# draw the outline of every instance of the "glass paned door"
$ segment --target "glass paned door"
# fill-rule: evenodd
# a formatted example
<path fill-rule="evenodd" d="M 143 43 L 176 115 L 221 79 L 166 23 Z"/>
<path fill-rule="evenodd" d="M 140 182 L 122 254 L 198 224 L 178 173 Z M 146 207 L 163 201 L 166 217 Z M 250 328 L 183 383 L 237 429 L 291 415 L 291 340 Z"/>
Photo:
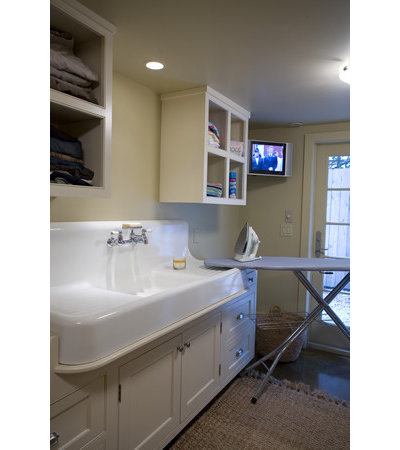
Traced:
<path fill-rule="evenodd" d="M 315 238 L 313 256 L 318 257 L 343 258 L 350 258 L 350 151 L 348 142 L 339 144 L 326 144 L 318 146 L 317 154 L 314 201 L 314 221 L 313 231 Z M 327 314 L 323 312 L 319 320 L 310 327 L 309 334 L 309 342 L 318 345 L 348 350 L 349 346 L 348 342 L 340 332 Z M 312 281 L 325 298 L 329 293 L 346 274 L 342 272 L 312 273 Z M 330 305 L 346 326 L 350 328 L 350 282 L 333 301 Z M 310 311 L 316 306 L 314 299 L 310 299 Z"/>
<path fill-rule="evenodd" d="M 350 258 L 350 155 L 328 156 L 328 172 L 326 204 L 325 243 L 325 256 L 336 258 Z M 344 323 L 348 327 L 350 327 L 350 282 L 333 301 L 330 306 Z M 323 274 L 323 298 L 329 293 L 346 274 L 343 272 L 334 272 Z M 321 318 L 327 324 L 334 325 L 332 319 L 323 311 Z"/>

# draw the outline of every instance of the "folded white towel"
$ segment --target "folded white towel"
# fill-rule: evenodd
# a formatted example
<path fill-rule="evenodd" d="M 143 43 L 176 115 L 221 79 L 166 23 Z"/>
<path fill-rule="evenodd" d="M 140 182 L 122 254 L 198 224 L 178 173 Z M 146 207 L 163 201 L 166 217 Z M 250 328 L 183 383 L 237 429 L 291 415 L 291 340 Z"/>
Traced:
<path fill-rule="evenodd" d="M 54 67 L 50 66 L 50 75 L 59 79 L 73 84 L 84 88 L 93 87 L 95 87 L 93 85 L 97 82 L 92 82 L 72 73 L 68 72 L 64 70 L 60 70 Z"/>

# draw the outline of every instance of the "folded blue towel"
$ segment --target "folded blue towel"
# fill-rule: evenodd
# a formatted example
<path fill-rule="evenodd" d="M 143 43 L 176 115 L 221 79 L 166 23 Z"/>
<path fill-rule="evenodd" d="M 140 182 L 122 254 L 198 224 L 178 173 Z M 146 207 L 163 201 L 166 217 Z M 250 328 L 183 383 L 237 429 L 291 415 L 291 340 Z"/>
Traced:
<path fill-rule="evenodd" d="M 81 142 L 78 140 L 74 142 L 72 141 L 67 141 L 54 137 L 50 137 L 50 150 L 57 153 L 60 153 L 74 157 L 74 158 L 83 159 L 83 152 Z"/>

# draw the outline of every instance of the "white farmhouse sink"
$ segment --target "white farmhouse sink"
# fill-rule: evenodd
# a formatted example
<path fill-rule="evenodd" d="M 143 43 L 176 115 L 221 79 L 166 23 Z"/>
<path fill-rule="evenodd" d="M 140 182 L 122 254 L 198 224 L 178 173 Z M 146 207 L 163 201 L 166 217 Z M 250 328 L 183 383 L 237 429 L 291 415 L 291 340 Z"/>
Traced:
<path fill-rule="evenodd" d="M 187 269 L 175 271 L 172 267 L 172 256 L 188 244 L 188 228 L 186 222 L 172 221 L 142 221 L 143 226 L 153 230 L 149 237 L 149 244 L 128 244 L 122 247 L 107 248 L 106 242 L 111 230 L 122 227 L 120 222 L 53 223 L 51 233 L 51 332 L 59 337 L 59 363 L 73 365 L 92 362 L 107 356 L 129 345 L 244 289 L 246 285 L 245 276 L 237 269 L 219 271 L 205 268 L 202 262 L 187 254 Z"/>

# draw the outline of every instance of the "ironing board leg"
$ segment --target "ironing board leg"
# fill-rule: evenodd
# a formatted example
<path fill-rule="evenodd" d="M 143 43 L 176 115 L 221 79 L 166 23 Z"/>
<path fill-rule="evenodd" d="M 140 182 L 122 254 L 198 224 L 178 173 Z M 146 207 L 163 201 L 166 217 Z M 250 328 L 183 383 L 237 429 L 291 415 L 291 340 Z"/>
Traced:
<path fill-rule="evenodd" d="M 350 273 L 348 273 L 326 297 L 324 301 L 308 280 L 306 284 L 303 283 L 303 279 L 304 275 L 300 272 L 294 272 L 295 274 L 310 293 L 315 298 L 313 294 L 316 294 L 320 301 L 318 305 L 288 338 L 274 350 L 245 369 L 246 373 L 261 364 L 275 354 L 277 354 L 263 381 L 250 401 L 255 404 L 262 393 L 283 353 L 287 348 L 320 314 L 326 307 L 348 283 L 350 278 Z M 344 327 L 344 324 L 337 318 Z M 300 273 L 302 277 L 297 276 Z M 347 338 L 350 338 L 349 333 Z M 309 291 L 310 288 L 312 292 Z"/>
<path fill-rule="evenodd" d="M 251 400 L 252 403 L 255 404 L 260 396 L 264 390 L 265 386 L 268 382 L 274 370 L 282 355 L 291 342 L 288 342 L 282 349 L 275 358 L 266 376 L 258 388 Z"/>
<path fill-rule="evenodd" d="M 347 339 L 350 339 L 350 334 L 347 328 L 336 314 L 330 307 L 328 304 L 316 290 L 314 287 L 304 275 L 301 271 L 293 271 L 295 275 L 307 290 L 314 298 L 323 308 L 332 319 L 337 326 Z M 343 281 L 346 281 L 346 285 L 350 279 L 350 272 L 344 277 Z"/>

